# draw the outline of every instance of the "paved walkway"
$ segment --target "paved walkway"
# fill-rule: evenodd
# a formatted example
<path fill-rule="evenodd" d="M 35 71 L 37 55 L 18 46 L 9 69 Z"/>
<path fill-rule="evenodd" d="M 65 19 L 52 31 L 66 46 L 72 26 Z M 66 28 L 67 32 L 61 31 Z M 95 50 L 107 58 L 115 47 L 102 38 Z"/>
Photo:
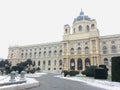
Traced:
<path fill-rule="evenodd" d="M 91 86 L 86 84 L 86 83 L 74 81 L 69 80 L 61 79 L 57 77 L 53 77 L 55 76 L 51 74 L 49 74 L 45 75 L 41 76 L 43 77 L 35 78 L 40 81 L 40 87 L 32 88 L 28 90 L 106 90 L 104 89 L 103 89 Z"/>

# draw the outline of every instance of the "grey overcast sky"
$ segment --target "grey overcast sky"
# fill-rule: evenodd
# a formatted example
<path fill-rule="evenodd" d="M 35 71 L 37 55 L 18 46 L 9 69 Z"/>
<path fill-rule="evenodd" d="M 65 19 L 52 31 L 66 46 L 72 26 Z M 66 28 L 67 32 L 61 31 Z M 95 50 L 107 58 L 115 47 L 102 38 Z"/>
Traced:
<path fill-rule="evenodd" d="M 0 49 L 0 57 L 5 58 L 7 58 L 8 54 L 8 50 L 9 46 L 20 45 L 38 44 L 42 43 L 60 41 L 62 40 L 63 30 L 64 24 L 68 24 L 72 26 L 73 21 L 79 14 L 82 8 L 85 14 L 94 19 L 96 19 L 98 28 L 100 32 L 100 35 L 104 35 L 119 34 L 120 32 L 120 22 L 119 24 L 120 18 L 120 0 L 0 0 Z"/>

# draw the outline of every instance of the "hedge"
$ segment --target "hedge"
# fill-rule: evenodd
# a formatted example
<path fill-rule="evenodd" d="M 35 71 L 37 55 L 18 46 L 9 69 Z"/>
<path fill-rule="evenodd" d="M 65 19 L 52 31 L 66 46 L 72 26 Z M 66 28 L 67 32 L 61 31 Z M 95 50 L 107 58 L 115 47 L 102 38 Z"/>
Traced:
<path fill-rule="evenodd" d="M 76 76 L 74 75 L 79 74 L 79 71 L 69 71 L 65 70 L 61 72 L 64 73 L 64 76 L 70 75 L 71 76 Z"/>
<path fill-rule="evenodd" d="M 86 70 L 81 72 L 82 74 L 87 76 L 90 77 L 94 77 L 95 71 L 97 67 L 98 66 L 92 66 L 88 67 L 85 69 Z"/>
<path fill-rule="evenodd" d="M 107 79 L 108 75 L 108 73 L 106 69 L 100 67 L 95 70 L 95 74 L 94 78 L 97 79 Z"/>

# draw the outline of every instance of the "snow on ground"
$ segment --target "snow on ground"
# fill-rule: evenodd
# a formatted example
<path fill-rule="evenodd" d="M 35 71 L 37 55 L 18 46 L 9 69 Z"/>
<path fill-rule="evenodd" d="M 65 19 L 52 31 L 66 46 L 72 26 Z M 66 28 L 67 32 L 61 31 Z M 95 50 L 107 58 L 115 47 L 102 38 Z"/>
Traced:
<path fill-rule="evenodd" d="M 26 80 L 27 82 L 26 83 L 18 84 L 8 85 L 4 86 L 0 86 L 0 89 L 13 87 L 24 86 L 26 86 L 32 84 L 38 83 L 40 82 L 34 79 L 35 77 L 39 77 L 48 73 L 35 73 L 33 74 L 26 74 L 25 77 L 26 75 Z M 9 82 L 10 78 L 10 76 L 8 75 L 4 76 L 0 76 L 0 84 L 4 83 Z M 19 75 L 18 77 L 15 78 L 17 82 L 18 81 L 20 80 L 20 79 Z"/>
<path fill-rule="evenodd" d="M 0 75 L 0 81 L 1 81 L 8 77 L 7 75 L 3 76 Z"/>
<path fill-rule="evenodd" d="M 24 76 L 32 78 L 39 77 L 48 73 L 35 73 L 33 74 L 27 74 Z"/>
<path fill-rule="evenodd" d="M 31 84 L 40 83 L 38 81 L 33 78 L 26 78 L 27 82 L 25 83 L 19 84 L 15 84 L 3 86 L 0 87 L 0 89 L 9 88 L 11 88 L 12 86 L 12 88 L 20 86 L 24 86 L 25 85 L 26 86 Z M 4 80 L 6 83 L 8 79 L 5 79 L 7 80 Z M 0 80 L 0 82 L 1 82 L 1 81 Z"/>
<path fill-rule="evenodd" d="M 29 73 L 31 74 L 25 74 L 25 77 L 28 78 L 32 78 L 39 77 L 48 73 L 35 73 L 33 74 Z M 1 76 L 0 74 L 0 83 L 7 82 L 10 80 L 10 76 L 8 75 Z M 19 79 L 20 75 L 19 74 L 18 77 L 15 78 L 17 82 L 20 78 Z"/>
<path fill-rule="evenodd" d="M 93 86 L 103 88 L 109 90 L 120 90 L 120 83 L 119 82 L 115 82 L 103 80 L 97 80 L 83 77 L 63 77 L 59 75 L 54 77 L 59 77 L 59 78 L 71 80 L 81 82 L 83 82 Z"/>

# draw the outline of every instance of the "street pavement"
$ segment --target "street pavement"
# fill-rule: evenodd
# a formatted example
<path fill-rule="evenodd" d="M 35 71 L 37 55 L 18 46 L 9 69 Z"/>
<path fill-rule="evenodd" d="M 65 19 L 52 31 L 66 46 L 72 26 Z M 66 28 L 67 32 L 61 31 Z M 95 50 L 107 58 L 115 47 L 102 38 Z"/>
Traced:
<path fill-rule="evenodd" d="M 56 77 L 53 77 L 56 75 L 50 74 L 46 74 L 48 75 L 44 75 L 38 78 L 36 78 L 39 82 L 40 80 L 40 86 L 38 87 L 32 88 L 28 90 L 106 90 L 101 88 L 91 86 L 85 83 L 81 82 L 74 81 L 70 80 L 67 80 Z"/>

